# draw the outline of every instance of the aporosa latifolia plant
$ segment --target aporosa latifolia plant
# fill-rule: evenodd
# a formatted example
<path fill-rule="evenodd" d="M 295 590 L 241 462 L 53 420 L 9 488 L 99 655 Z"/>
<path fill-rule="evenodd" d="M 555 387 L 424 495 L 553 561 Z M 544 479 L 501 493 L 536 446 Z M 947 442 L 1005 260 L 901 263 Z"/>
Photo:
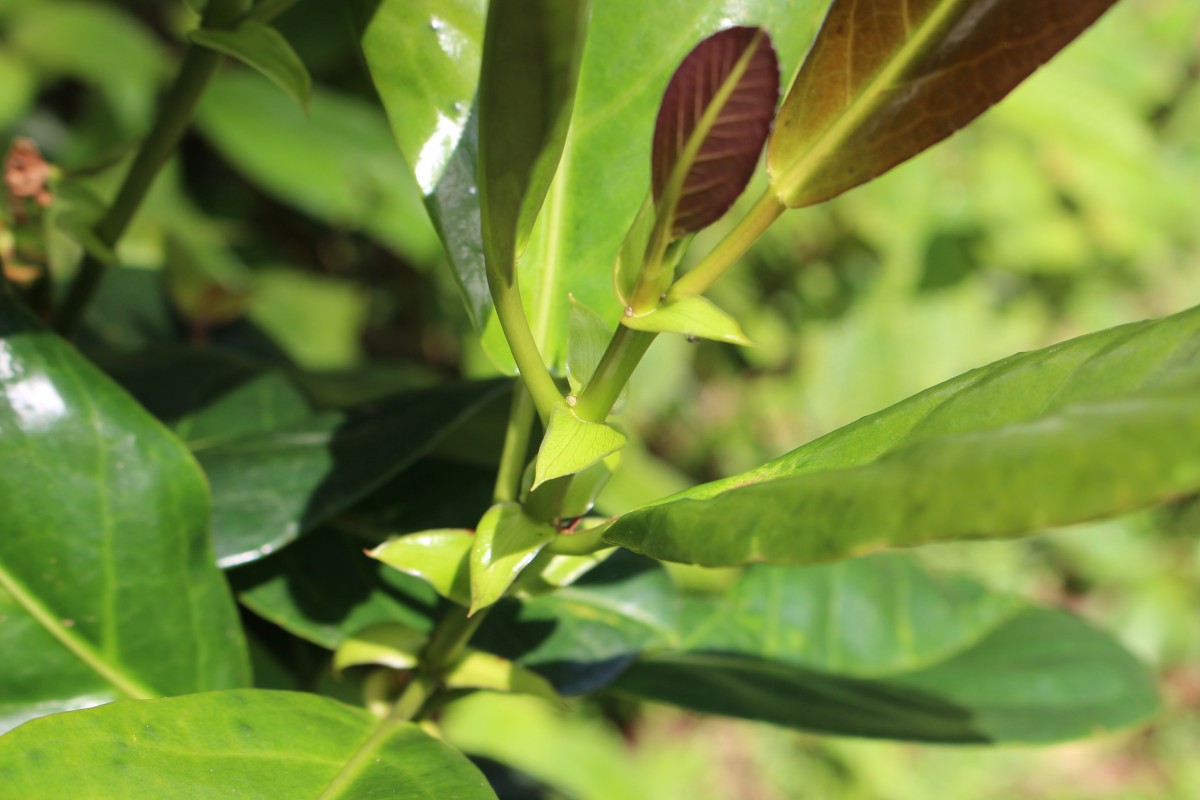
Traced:
<path fill-rule="evenodd" d="M 751 470 L 613 516 L 593 505 L 621 460 L 626 382 L 660 334 L 749 345 L 740 324 L 704 294 L 785 210 L 820 203 L 867 182 L 967 125 L 1090 26 L 1114 0 L 490 0 L 356 0 L 350 4 L 369 72 L 419 185 L 486 353 L 516 379 L 438 385 L 355 403 L 310 381 L 197 349 L 166 360 L 93 364 L 68 341 L 117 256 L 114 250 L 224 57 L 245 61 L 305 103 L 311 86 L 304 65 L 269 21 L 291 3 L 209 0 L 154 122 L 111 200 L 58 215 L 87 254 L 62 302 L 7 284 L 0 295 L 0 716 L 0 797 L 494 798 L 480 771 L 437 731 L 439 712 L 470 692 L 521 692 L 553 700 L 600 691 L 831 734 L 943 743 L 1054 742 L 1142 721 L 1157 707 L 1151 676 L 1112 639 L 1076 618 L 932 572 L 900 553 L 868 553 L 942 540 L 1015 537 L 1146 507 L 1200 490 L 1200 316 L 1194 311 L 1093 334 L 971 371 Z M 250 672 L 246 625 L 327 650 L 342 681 L 285 692 Z M 658 561 L 745 568 L 725 597 L 682 595 Z M 48 171 L 36 180 L 10 201 L 41 214 Z M 719 221 L 726 233 L 705 252 L 687 253 L 695 233 Z M 498 406 L 509 410 L 495 448 L 477 423 Z M 736 204 L 748 184 L 759 199 Z"/>

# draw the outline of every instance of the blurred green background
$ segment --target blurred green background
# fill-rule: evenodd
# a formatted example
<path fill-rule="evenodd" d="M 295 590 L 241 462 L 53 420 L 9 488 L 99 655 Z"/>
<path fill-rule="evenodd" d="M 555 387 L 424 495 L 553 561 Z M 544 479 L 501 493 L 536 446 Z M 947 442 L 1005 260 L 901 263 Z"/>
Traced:
<path fill-rule="evenodd" d="M 636 377 L 624 422 L 638 439 L 603 502 L 610 511 L 752 466 L 969 368 L 1103 327 L 1178 311 L 1200 302 L 1200 5 L 1162 0 L 1123 0 L 1098 26 L 976 125 L 881 179 L 828 205 L 789 214 L 712 293 L 759 345 L 751 350 L 660 338 Z M 307 0 L 278 22 L 318 83 L 309 117 L 265 79 L 231 65 L 215 81 L 187 137 L 120 247 L 121 263 L 90 312 L 83 348 L 129 351 L 164 341 L 203 343 L 330 373 L 355 367 L 418 380 L 493 372 L 469 329 L 418 195 L 363 71 L 349 22 L 340 4 Z M 1113 633 L 1160 672 L 1165 712 L 1145 730 L 1047 749 L 944 748 L 831 739 L 602 698 L 565 713 L 530 699 L 474 695 L 443 719 L 445 733 L 473 753 L 516 766 L 503 797 L 654 798 L 1191 798 L 1200 797 L 1200 538 L 1200 503 L 1185 499 L 1170 508 L 1012 543 L 928 547 L 920 554 L 941 567 L 972 573 L 996 588 L 1071 608 Z M 13 277 L 46 276 L 43 293 L 57 293 L 79 260 L 79 249 L 62 230 L 94 216 L 115 188 L 194 20 L 182 1 L 0 0 L 0 147 L 29 136 L 57 170 L 49 210 L 0 224 L 0 254 Z M 727 575 L 680 570 L 677 578 L 698 591 L 719 590 Z M 719 224 L 691 248 L 701 254 L 721 231 Z"/>

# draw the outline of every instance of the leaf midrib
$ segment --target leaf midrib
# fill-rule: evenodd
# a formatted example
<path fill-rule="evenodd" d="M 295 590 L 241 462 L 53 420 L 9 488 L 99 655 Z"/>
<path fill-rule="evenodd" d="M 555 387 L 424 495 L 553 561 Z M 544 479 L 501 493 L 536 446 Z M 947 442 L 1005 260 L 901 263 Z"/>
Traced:
<path fill-rule="evenodd" d="M 158 698 L 160 694 L 103 659 L 88 642 L 62 625 L 56 616 L 13 576 L 4 566 L 0 564 L 0 587 L 7 591 L 27 613 L 64 647 L 107 682 L 130 699 L 140 700 Z"/>

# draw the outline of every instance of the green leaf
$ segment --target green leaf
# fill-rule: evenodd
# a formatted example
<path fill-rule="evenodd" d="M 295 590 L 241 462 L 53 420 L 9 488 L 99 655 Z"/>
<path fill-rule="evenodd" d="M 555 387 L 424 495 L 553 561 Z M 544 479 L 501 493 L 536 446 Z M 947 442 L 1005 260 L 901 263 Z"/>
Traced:
<path fill-rule="evenodd" d="M 570 294 L 606 318 L 620 313 L 612 295 L 611 268 L 632 221 L 647 195 L 654 119 L 673 69 L 698 40 L 728 25 L 757 25 L 773 33 L 783 73 L 791 74 L 811 42 L 829 0 L 800 0 L 786 5 L 770 0 L 696 0 L 692 2 L 647 4 L 641 0 L 608 0 L 593 7 L 571 129 L 556 177 L 518 267 L 524 302 L 535 331 L 545 331 L 543 354 L 553 367 L 565 363 Z M 485 346 L 495 362 L 515 370 L 491 313 L 484 276 L 470 108 L 476 92 L 484 2 L 478 0 L 354 0 L 365 57 L 404 154 L 415 171 L 478 325 L 485 330 Z"/>
<path fill-rule="evenodd" d="M 1197 308 L 1162 320 L 1134 323 L 1009 358 L 954 379 L 821 438 L 749 472 L 687 490 L 619 518 L 604 539 L 662 559 L 713 565 L 734 565 L 756 561 L 791 564 L 831 560 L 879 548 L 967 538 L 1009 538 L 1152 506 L 1200 487 L 1200 315 Z"/>
<path fill-rule="evenodd" d="M 613 334 L 613 329 L 602 317 L 571 296 L 566 365 L 566 373 L 572 395 L 579 395 L 591 379 Z"/>
<path fill-rule="evenodd" d="M 525 515 L 520 505 L 515 503 L 503 503 L 493 506 L 480 520 L 470 555 L 471 615 L 501 598 L 519 574 L 558 533 L 552 526 L 535 522 Z"/>
<path fill-rule="evenodd" d="M 489 653 L 468 649 L 460 660 L 446 676 L 445 683 L 448 689 L 481 689 L 507 693 L 531 695 L 562 704 L 562 700 L 551 684 L 543 677 L 512 662 Z"/>
<path fill-rule="evenodd" d="M 508 286 L 514 282 L 516 261 L 523 252 L 561 157 L 571 119 L 591 0 L 508 0 L 489 4 L 485 31 L 479 89 L 478 174 L 482 232 L 486 262 Z"/>
<path fill-rule="evenodd" d="M 620 553 L 574 585 L 518 605 L 508 600 L 498 607 L 474 643 L 546 675 L 563 694 L 591 691 L 610 684 L 618 692 L 707 712 L 769 721 L 792 727 L 835 734 L 944 742 L 1046 742 L 1091 735 L 1097 729 L 1138 723 L 1155 710 L 1154 684 L 1149 672 L 1109 638 L 1067 614 L 1032 607 L 1018 599 L 992 593 L 973 581 L 930 573 L 909 556 L 891 553 L 830 565 L 795 568 L 752 566 L 725 596 L 690 596 L 673 589 L 659 565 Z"/>
<path fill-rule="evenodd" d="M 425 582 L 388 568 L 364 555 L 361 540 L 323 529 L 262 560 L 231 570 L 228 574 L 242 605 L 257 615 L 301 638 L 328 649 L 334 650 L 352 634 L 377 624 L 395 623 L 423 631 L 432 629 L 437 612 L 438 596 Z"/>
<path fill-rule="evenodd" d="M 249 19 L 231 30 L 215 30 L 198 28 L 189 33 L 189 39 L 195 44 L 235 58 L 263 74 L 283 90 L 307 112 L 312 94 L 312 80 L 303 62 L 281 33 L 275 28 Z"/>
<path fill-rule="evenodd" d="M 223 72 L 211 82 L 197 110 L 197 129 L 215 150 L 249 180 L 282 203 L 340 229 L 359 230 L 415 265 L 439 263 L 441 248 L 422 205 L 420 193 L 389 132 L 387 122 L 377 108 L 362 99 L 317 87 L 313 92 L 308 116 L 264 77 L 248 71 Z"/>
<path fill-rule="evenodd" d="M 570 585 L 601 564 L 615 552 L 616 548 L 609 548 L 582 555 L 571 555 L 561 554 L 553 555 L 540 571 L 528 570 L 524 572 L 515 587 L 517 596 L 524 597 L 536 597 Z"/>
<path fill-rule="evenodd" d="M 632 329 L 660 333 L 678 333 L 689 336 L 748 346 L 754 345 L 746 336 L 735 319 L 706 298 L 698 295 L 684 295 L 677 297 L 670 297 L 655 309 L 644 314 L 626 315 L 621 318 L 621 324 Z"/>
<path fill-rule="evenodd" d="M 568 405 L 562 403 L 552 409 L 546 432 L 535 462 L 535 479 L 531 490 L 550 480 L 582 471 L 621 449 L 627 440 L 624 435 L 607 423 L 594 423 L 581 420 Z"/>
<path fill-rule="evenodd" d="M 736 26 L 719 31 L 698 44 L 679 65 L 667 87 L 657 116 L 652 156 L 652 189 L 665 238 L 676 239 L 709 226 L 723 215 L 742 192 L 755 171 L 772 122 L 779 93 L 779 66 L 768 33 L 758 27 Z"/>
<path fill-rule="evenodd" d="M 35 716 L 125 698 L 141 698 L 247 685 L 250 676 L 245 645 L 228 588 L 214 566 L 208 530 L 209 502 L 204 477 L 181 443 L 60 337 L 42 328 L 4 287 L 0 288 L 0 570 L 0 730 Z"/>
<path fill-rule="evenodd" d="M 6 50 L 0 53 L 0 128 L 10 129 L 26 115 L 38 92 L 37 77 L 32 66 L 23 58 Z"/>
<path fill-rule="evenodd" d="M 638 278 L 646 259 L 646 255 L 651 236 L 654 231 L 656 215 L 653 194 L 648 192 L 645 200 L 633 220 L 618 251 L 613 267 L 613 287 L 622 308 L 627 309 L 631 307 Z M 673 278 L 677 263 L 664 265 Z"/>
<path fill-rule="evenodd" d="M 586 516 L 593 509 L 598 497 L 618 469 L 621 461 L 621 452 L 616 452 L 591 465 L 575 475 L 562 500 L 561 516 L 566 519 Z"/>
<path fill-rule="evenodd" d="M 170 699 L 123 703 L 36 720 L 0 739 L 0 783 L 15 797 L 44 800 L 82 794 L 92 800 L 125 800 L 132 797 L 152 797 L 166 800 L 244 796 L 248 791 L 261 800 L 353 800 L 372 797 L 444 797 L 496 800 L 480 772 L 461 754 L 407 722 L 380 721 L 368 713 L 316 695 L 262 690 L 242 690 L 199 694 Z"/>
<path fill-rule="evenodd" d="M 392 539 L 370 551 L 368 555 L 395 569 L 426 581 L 443 597 L 463 606 L 471 606 L 471 589 L 469 556 L 475 540 L 471 531 L 460 529 L 444 529 L 416 533 Z"/>
<path fill-rule="evenodd" d="M 493 307 L 485 272 L 476 171 L 477 120 L 473 105 L 478 84 L 487 0 L 351 0 L 351 10 L 359 30 L 363 54 L 401 151 L 412 172 L 434 226 L 442 242 L 473 326 L 481 332 Z"/>
<path fill-rule="evenodd" d="M 618 680 L 614 689 L 641 697 L 670 702 L 698 711 L 754 719 L 825 733 L 914 741 L 954 743 L 1045 743 L 1088 737 L 1100 731 L 1142 722 L 1156 710 L 1153 682 L 1142 667 L 1108 638 L 1061 611 L 1027 610 L 1003 625 L 965 652 L 926 669 L 875 679 L 845 679 L 733 653 L 664 654 L 643 660 Z"/>
<path fill-rule="evenodd" d="M 150 123 L 159 84 L 169 72 L 170 61 L 161 40 L 124 7 L 68 0 L 54 3 L 20 3 L 6 23 L 5 42 L 41 73 L 51 78 L 69 76 L 99 89 L 114 117 L 119 131 L 130 136 L 141 136 Z M 95 46 L 97 42 L 105 43 L 104 47 Z"/>
<path fill-rule="evenodd" d="M 613 335 L 613 328 L 597 314 L 571 296 L 571 308 L 568 329 L 566 373 L 572 396 L 579 396 L 590 381 Z M 624 387 L 614 405 L 612 413 L 617 415 L 623 411 L 628 397 L 628 387 Z"/>
<path fill-rule="evenodd" d="M 336 673 L 350 666 L 380 665 L 399 670 L 411 669 L 417 665 L 420 651 L 429 637 L 427 633 L 398 623 L 382 623 L 358 632 L 343 641 L 335 651 L 333 665 Z"/>
<path fill-rule="evenodd" d="M 219 563 L 226 568 L 263 557 L 353 505 L 425 455 L 442 437 L 497 395 L 508 391 L 507 381 L 449 385 L 402 394 L 347 410 L 322 412 L 249 431 L 238 431 L 239 404 L 215 404 L 202 423 L 210 430 L 228 422 L 235 432 L 192 439 L 188 443 L 209 476 L 214 498 L 214 527 Z"/>
<path fill-rule="evenodd" d="M 913 0 L 899 14 L 893 0 L 835 0 L 810 54 L 782 104 L 768 148 L 768 168 L 774 190 L 786 205 L 798 208 L 826 200 L 867 181 L 942 140 L 995 104 L 1096 20 L 1115 0 L 1012 0 L 983 7 L 968 0 Z"/>

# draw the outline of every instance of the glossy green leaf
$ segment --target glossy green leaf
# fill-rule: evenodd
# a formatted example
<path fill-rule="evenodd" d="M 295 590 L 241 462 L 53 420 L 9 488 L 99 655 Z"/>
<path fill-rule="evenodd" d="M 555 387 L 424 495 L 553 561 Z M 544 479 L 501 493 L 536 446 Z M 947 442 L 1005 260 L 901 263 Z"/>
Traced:
<path fill-rule="evenodd" d="M 652 156 L 652 189 L 664 234 L 673 240 L 706 227 L 721 217 L 742 192 L 755 171 L 772 122 L 779 93 L 779 66 L 767 31 L 743 25 L 721 30 L 701 42 L 685 57 L 668 84 L 657 116 Z"/>
<path fill-rule="evenodd" d="M 237 431 L 240 405 L 215 405 L 203 425 L 219 429 L 223 420 L 232 420 L 233 433 L 212 435 L 188 441 L 213 485 L 214 531 L 219 562 L 224 568 L 261 558 L 354 504 L 426 454 L 446 433 L 497 395 L 509 390 L 505 381 L 441 386 L 403 394 L 347 410 L 322 412 L 249 431 Z"/>
<path fill-rule="evenodd" d="M 479 77 L 487 0 L 351 0 L 350 6 L 359 32 L 364 57 L 395 137 L 417 183 L 432 222 L 442 242 L 473 325 L 481 331 L 493 307 L 485 273 L 476 172 L 477 117 L 474 104 Z"/>
<path fill-rule="evenodd" d="M 391 539 L 367 553 L 392 568 L 426 581 L 443 597 L 463 606 L 471 606 L 471 590 L 469 556 L 475 541 L 471 531 L 462 529 L 442 529 L 411 534 Z"/>
<path fill-rule="evenodd" d="M 553 687 L 545 678 L 510 661 L 489 653 L 468 649 L 460 660 L 446 675 L 445 682 L 447 687 L 453 689 L 481 689 L 493 691 L 534 696 L 560 703 L 561 699 Z"/>
<path fill-rule="evenodd" d="M 826 200 L 879 175 L 952 134 L 991 107 L 1094 22 L 1116 0 L 1012 0 L 981 5 L 965 0 L 911 0 L 898 9 L 893 0 L 835 0 L 812 50 L 782 104 L 768 148 L 768 168 L 774 190 L 787 206 L 804 206 Z"/>
<path fill-rule="evenodd" d="M 882 547 L 915 545 L 946 539 L 1017 537 L 1053 527 L 1125 513 L 1198 490 L 1200 479 L 1200 308 L 1160 320 L 1134 323 L 1009 358 L 954 379 L 821 438 L 749 472 L 690 489 L 619 518 L 604 538 L 658 558 L 711 565 L 734 565 L 756 561 L 790 564 L 831 560 Z"/>
<path fill-rule="evenodd" d="M 0 559 L 0 728 L 8 728 L 34 716 L 126 698 L 143 698 L 247 685 L 249 674 L 245 645 L 228 588 L 214 567 L 208 530 L 209 502 L 203 475 L 182 444 L 59 336 L 43 329 L 0 285 Z"/>
<path fill-rule="evenodd" d="M 621 317 L 621 324 L 632 329 L 660 333 L 679 333 L 686 336 L 749 346 L 753 344 L 746 336 L 735 319 L 706 298 L 698 295 L 684 295 L 677 297 L 671 297 L 653 310 L 643 314 L 628 315 Z"/>
<path fill-rule="evenodd" d="M 398 623 L 382 623 L 357 632 L 343 641 L 335 651 L 333 663 L 336 672 L 348 667 L 374 664 L 400 670 L 411 669 L 417 665 L 420 651 L 429 637 L 427 633 Z"/>
<path fill-rule="evenodd" d="M 394 623 L 422 631 L 431 630 L 438 613 L 438 596 L 425 582 L 387 567 L 367 556 L 359 539 L 323 529 L 266 558 L 228 572 L 240 603 L 255 614 L 305 640 L 331 650 L 335 649 L 352 634 L 377 624 Z"/>
<path fill-rule="evenodd" d="M 513 284 L 517 258 L 522 254 L 561 157 L 571 119 L 591 0 L 507 0 L 488 4 L 479 88 L 478 175 L 482 234 L 488 267 L 507 285 Z"/>
<path fill-rule="evenodd" d="M 771 0 L 673 0 L 648 5 L 640 0 L 609 0 L 594 4 L 571 128 L 556 178 L 518 268 L 524 299 L 535 331 L 545 331 L 543 354 L 557 368 L 565 362 L 569 293 L 604 317 L 614 318 L 618 312 L 609 276 L 627 230 L 649 191 L 652 135 L 656 111 L 672 72 L 689 50 L 704 37 L 729 25 L 756 25 L 770 31 L 778 49 L 782 71 L 790 74 L 809 45 L 829 0 L 799 0 L 785 5 Z M 490 302 L 484 282 L 471 116 L 482 36 L 482 0 L 357 0 L 354 4 L 367 63 L 406 157 L 416 171 L 430 209 L 481 328 L 489 321 Z M 514 369 L 493 319 L 484 339 L 490 356 Z"/>
<path fill-rule="evenodd" d="M 276 28 L 248 19 L 231 30 L 196 29 L 189 34 L 189 38 L 193 43 L 232 57 L 257 70 L 282 89 L 303 108 L 307 111 L 312 93 L 312 80 L 305 65 L 282 34 Z"/>
<path fill-rule="evenodd" d="M 205 693 L 170 699 L 123 703 L 36 720 L 0 739 L 0 786 L 13 797 L 34 800 L 79 796 L 95 800 L 126 800 L 133 797 L 152 797 L 164 800 L 248 796 L 269 800 L 351 800 L 380 797 L 496 799 L 482 775 L 464 756 L 410 723 L 378 720 L 367 712 L 312 694 L 256 690 Z"/>
<path fill-rule="evenodd" d="M 222 73 L 212 81 L 197 109 L 197 130 L 234 168 L 279 201 L 341 229 L 360 230 L 404 258 L 419 264 L 438 263 L 441 249 L 421 202 L 421 195 L 402 157 L 397 153 L 384 116 L 373 105 L 361 99 L 319 87 L 314 89 L 308 115 L 262 76 L 245 70 Z"/>
<path fill-rule="evenodd" d="M 477 528 L 470 556 L 471 614 L 498 601 L 520 573 L 554 537 L 557 533 L 552 526 L 534 521 L 525 515 L 520 505 L 515 503 L 502 503 L 494 506 L 483 516 Z"/>
<path fill-rule="evenodd" d="M 535 465 L 534 489 L 546 482 L 562 476 L 575 474 L 595 464 L 623 447 L 627 440 L 625 435 L 606 423 L 595 423 L 581 420 L 568 405 L 560 404 L 552 409 L 546 432 L 538 453 Z"/>

